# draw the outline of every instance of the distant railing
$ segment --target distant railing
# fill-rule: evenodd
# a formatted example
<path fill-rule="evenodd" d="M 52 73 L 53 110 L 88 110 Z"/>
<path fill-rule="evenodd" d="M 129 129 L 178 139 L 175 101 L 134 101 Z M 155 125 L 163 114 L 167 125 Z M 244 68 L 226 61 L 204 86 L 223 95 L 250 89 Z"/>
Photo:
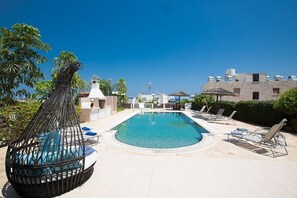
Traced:
<path fill-rule="evenodd" d="M 176 104 L 172 103 L 166 103 L 165 106 L 166 109 L 175 109 L 173 110 L 180 109 L 185 109 L 185 104 L 180 104 L 180 106 L 177 102 Z M 121 105 L 124 106 L 122 107 L 129 109 L 133 106 L 132 105 L 131 103 L 125 103 Z M 161 109 L 163 108 L 163 104 L 154 104 L 154 109 Z M 144 103 L 144 107 L 147 108 L 152 108 L 152 103 Z M 139 103 L 135 103 L 134 106 L 134 108 L 139 108 Z"/>

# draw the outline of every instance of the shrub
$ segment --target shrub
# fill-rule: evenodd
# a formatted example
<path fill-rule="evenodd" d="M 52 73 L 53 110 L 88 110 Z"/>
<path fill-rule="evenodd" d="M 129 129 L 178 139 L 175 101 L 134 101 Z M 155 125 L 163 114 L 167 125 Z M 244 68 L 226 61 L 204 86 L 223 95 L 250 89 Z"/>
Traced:
<path fill-rule="evenodd" d="M 4 117 L 6 121 L 8 127 L 5 131 L 1 133 L 0 137 L 2 141 L 9 141 L 17 138 L 21 135 L 23 131 L 27 126 L 37 111 L 41 104 L 38 102 L 28 102 L 24 103 L 18 103 L 17 105 L 13 106 L 7 106 L 0 109 L 0 115 Z"/>
<path fill-rule="evenodd" d="M 237 115 L 237 119 L 243 121 L 249 122 L 262 125 L 271 126 L 277 123 L 285 117 L 287 117 L 287 115 L 273 108 L 274 102 L 275 101 L 241 101 L 236 104 Z"/>
<path fill-rule="evenodd" d="M 78 118 L 80 118 L 81 112 L 81 107 L 77 105 L 75 105 L 75 110 Z"/>
<path fill-rule="evenodd" d="M 21 102 L 14 106 L 7 106 L 0 109 L 0 116 L 2 116 L 5 118 L 7 126 L 9 126 L 3 131 L 1 131 L 0 136 L 0 141 L 4 141 L 6 142 L 17 138 L 21 135 L 23 131 L 27 126 L 39 108 L 41 104 L 42 103 L 36 102 Z M 79 106 L 75 106 L 75 110 L 78 116 L 79 117 L 80 117 L 81 109 Z"/>
<path fill-rule="evenodd" d="M 287 91 L 283 93 L 282 93 L 279 99 L 275 101 L 274 106 L 274 108 L 289 115 L 291 118 L 289 121 L 294 130 L 297 131 L 297 89 L 291 89 Z"/>
<path fill-rule="evenodd" d="M 236 111 L 236 104 L 238 103 L 231 101 L 222 101 L 218 104 L 219 108 L 221 108 L 225 109 L 224 113 L 222 114 L 225 116 L 229 116 L 235 109 Z M 213 106 L 211 110 L 211 112 L 217 113 L 218 109 L 213 107 L 217 106 L 216 105 L 215 103 L 211 106 Z M 233 118 L 237 119 L 237 113 L 236 113 Z"/>
<path fill-rule="evenodd" d="M 180 103 L 183 104 L 191 102 L 187 99 L 181 99 Z"/>
<path fill-rule="evenodd" d="M 123 111 L 125 108 L 126 107 L 120 106 L 117 107 L 117 112 Z"/>
<path fill-rule="evenodd" d="M 201 109 L 201 107 L 205 105 L 206 106 L 208 107 L 213 105 L 215 102 L 214 98 L 213 97 L 208 95 L 196 94 L 194 98 L 194 101 L 192 103 L 192 108 L 193 110 L 197 110 Z"/>

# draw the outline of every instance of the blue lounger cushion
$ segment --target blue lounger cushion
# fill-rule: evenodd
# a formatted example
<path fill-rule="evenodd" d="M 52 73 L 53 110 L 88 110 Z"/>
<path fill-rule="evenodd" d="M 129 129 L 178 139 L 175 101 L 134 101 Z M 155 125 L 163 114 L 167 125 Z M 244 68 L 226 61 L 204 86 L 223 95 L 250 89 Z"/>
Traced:
<path fill-rule="evenodd" d="M 82 127 L 82 130 L 87 131 L 92 130 L 90 128 L 86 127 Z"/>
<path fill-rule="evenodd" d="M 232 130 L 231 135 L 242 135 L 244 134 L 240 131 L 233 131 Z"/>
<path fill-rule="evenodd" d="M 246 132 L 249 130 L 245 128 L 237 128 L 237 131 Z"/>
<path fill-rule="evenodd" d="M 90 131 L 85 133 L 87 135 L 94 136 L 98 134 L 95 132 Z"/>
<path fill-rule="evenodd" d="M 86 146 L 85 147 L 85 156 L 89 156 L 90 155 L 94 152 L 98 152 L 96 150 L 90 147 Z M 79 155 L 83 155 L 83 149 L 82 148 L 84 147 L 80 147 L 78 151 L 79 153 Z"/>

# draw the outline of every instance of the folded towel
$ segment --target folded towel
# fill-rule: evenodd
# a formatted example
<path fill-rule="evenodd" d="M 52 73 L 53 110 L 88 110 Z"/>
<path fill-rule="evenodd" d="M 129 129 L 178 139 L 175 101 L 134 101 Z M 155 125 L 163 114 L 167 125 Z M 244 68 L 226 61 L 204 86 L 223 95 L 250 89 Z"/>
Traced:
<path fill-rule="evenodd" d="M 86 146 L 85 147 L 85 155 L 87 156 L 93 153 L 93 152 L 97 152 L 97 151 L 90 147 Z M 79 150 L 79 154 L 82 155 L 83 153 L 83 149 L 82 148 L 84 147 L 80 147 Z"/>
<path fill-rule="evenodd" d="M 90 128 L 86 127 L 82 127 L 82 130 L 87 131 L 92 130 Z"/>
<path fill-rule="evenodd" d="M 233 131 L 232 130 L 231 135 L 243 135 L 242 132 L 238 131 Z"/>
<path fill-rule="evenodd" d="M 95 132 L 90 131 L 85 133 L 87 135 L 94 136 L 98 134 Z"/>
<path fill-rule="evenodd" d="M 249 130 L 245 128 L 237 128 L 237 131 L 245 132 Z"/>
<path fill-rule="evenodd" d="M 85 155 L 87 156 L 93 153 L 93 152 L 97 152 L 97 151 L 90 147 L 85 147 Z"/>

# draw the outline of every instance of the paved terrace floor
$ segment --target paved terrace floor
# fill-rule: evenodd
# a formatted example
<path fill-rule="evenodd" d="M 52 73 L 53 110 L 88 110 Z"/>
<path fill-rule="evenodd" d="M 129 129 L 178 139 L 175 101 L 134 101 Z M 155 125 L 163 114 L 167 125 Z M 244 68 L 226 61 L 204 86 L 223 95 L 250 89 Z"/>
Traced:
<path fill-rule="evenodd" d="M 243 197 L 293 198 L 297 198 L 297 137 L 288 133 L 283 133 L 287 139 L 289 155 L 273 158 L 252 151 L 226 141 L 226 136 L 224 133 L 229 132 L 238 127 L 242 127 L 250 129 L 256 128 L 256 126 L 236 121 L 236 125 L 228 125 L 209 123 L 197 118 L 194 118 L 197 122 L 208 125 L 212 130 L 216 139 L 213 144 L 204 149 L 197 151 L 182 153 L 168 153 L 164 154 L 152 153 L 147 154 L 128 151 L 115 148 L 107 141 L 110 132 L 104 132 L 124 120 L 136 113 L 138 111 L 126 110 L 109 117 L 92 122 L 82 124 L 82 126 L 88 126 L 103 135 L 99 144 L 93 147 L 98 150 L 98 158 L 93 175 L 85 184 L 78 188 L 61 196 L 63 198 L 87 197 L 122 198 L 184 198 L 205 197 L 209 198 L 216 197 Z M 2 196 L 7 197 L 18 197 L 8 183 L 5 174 L 4 164 L 6 147 L 0 149 L 1 154 L 0 163 L 0 185 L 3 186 L 2 192 Z M 186 112 L 187 115 L 192 116 L 190 112 Z"/>

